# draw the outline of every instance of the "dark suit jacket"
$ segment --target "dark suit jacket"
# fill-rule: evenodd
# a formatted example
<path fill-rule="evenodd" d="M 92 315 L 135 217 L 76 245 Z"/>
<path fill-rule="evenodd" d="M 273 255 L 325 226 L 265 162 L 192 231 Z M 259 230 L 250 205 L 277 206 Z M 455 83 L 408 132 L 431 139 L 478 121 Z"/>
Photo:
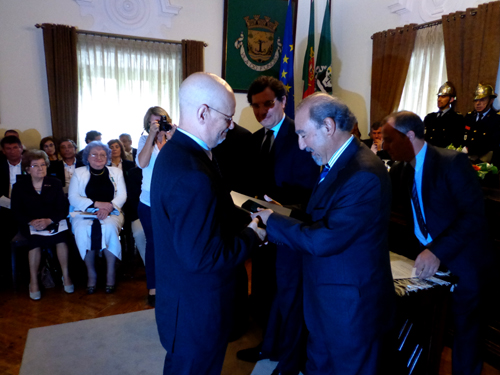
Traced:
<path fill-rule="evenodd" d="M 392 160 L 390 156 L 387 151 L 383 150 L 379 151 L 378 150 L 376 155 L 382 160 L 385 159 L 390 160 L 389 166 L 390 165 L 392 165 Z M 359 140 L 366 145 L 370 150 L 373 144 L 373 139 L 371 138 L 363 140 Z"/>
<path fill-rule="evenodd" d="M 45 218 L 49 218 L 56 223 L 63 219 L 68 215 L 69 203 L 63 192 L 61 183 L 57 178 L 46 176 L 43 181 L 41 194 L 38 194 L 33 187 L 32 181 L 29 175 L 21 176 L 14 185 L 12 191 L 11 208 L 15 215 L 18 222 L 21 226 L 25 226 L 34 219 Z"/>
<path fill-rule="evenodd" d="M 50 161 L 50 164 L 47 170 L 47 175 L 50 176 L 57 178 L 61 181 L 63 187 L 64 187 L 66 183 L 65 179 L 64 162 L 61 160 L 57 160 L 53 161 Z M 75 158 L 75 168 L 80 168 L 78 167 L 84 166 L 83 162 L 80 160 Z"/>
<path fill-rule="evenodd" d="M 156 317 L 161 341 L 168 354 L 179 353 L 180 361 L 200 361 L 208 367 L 213 365 L 211 358 L 204 358 L 203 349 L 212 355 L 224 355 L 231 323 L 232 301 L 234 297 L 235 270 L 249 255 L 250 249 L 259 241 L 253 230 L 246 228 L 240 232 L 241 228 L 236 228 L 235 217 L 236 209 L 218 171 L 201 147 L 185 134 L 177 131 L 161 151 L 155 164 L 151 187 L 151 208 L 155 243 L 159 245 L 155 253 L 156 275 Z M 202 373 L 213 373 L 205 369 Z"/>
<path fill-rule="evenodd" d="M 234 123 L 234 128 L 228 132 L 226 138 L 222 143 L 212 150 L 224 180 L 230 190 L 237 191 L 244 194 L 248 191 L 248 187 L 246 183 L 248 177 L 248 172 L 245 167 L 248 163 L 250 154 L 250 149 L 252 133 L 248 130 Z"/>
<path fill-rule="evenodd" d="M 480 121 L 476 122 L 477 112 L 475 111 L 470 112 L 466 115 L 464 120 L 465 124 L 464 144 L 468 149 L 469 155 L 475 155 L 480 157 L 486 154 L 490 151 L 496 151 L 500 143 L 500 116 L 493 107 L 491 108 L 487 115 Z"/>
<path fill-rule="evenodd" d="M 451 109 L 438 118 L 438 112 L 429 113 L 424 119 L 425 131 L 425 140 L 429 143 L 435 146 L 444 148 L 452 144 L 456 147 L 463 146 L 464 144 L 464 117 L 452 109 Z"/>
<path fill-rule="evenodd" d="M 455 151 L 434 147 L 428 144 L 424 164 L 422 180 L 422 192 L 423 208 L 428 230 L 433 240 L 427 247 L 440 259 L 442 264 L 452 271 L 457 276 L 465 278 L 474 277 L 477 281 L 482 278 L 481 273 L 491 261 L 491 255 L 486 232 L 487 225 L 484 212 L 484 203 L 482 191 L 477 176 L 466 155 Z M 409 191 L 406 182 L 404 163 L 399 162 L 394 165 L 390 172 L 393 184 L 395 209 L 401 211 L 406 216 L 408 223 L 408 238 L 413 237 L 413 217 L 411 207 Z"/>
<path fill-rule="evenodd" d="M 287 116 L 281 126 L 279 132 L 274 141 L 271 152 L 271 163 L 274 168 L 274 172 L 271 178 L 263 180 L 261 170 L 263 167 L 253 163 L 250 169 L 250 185 L 253 181 L 253 188 L 252 195 L 256 195 L 260 197 L 266 194 L 277 201 L 285 205 L 301 204 L 306 205 L 319 173 L 319 168 L 313 160 L 310 154 L 301 150 L 298 146 L 298 137 L 295 131 L 294 121 Z M 265 134 L 265 129 L 263 128 L 252 134 L 251 155 L 255 156 L 259 154 Z"/>
<path fill-rule="evenodd" d="M 3 158 L 0 162 L 0 196 L 4 196 L 8 197 L 9 195 L 10 183 L 10 174 L 8 162 L 6 158 Z"/>
<path fill-rule="evenodd" d="M 336 355 L 331 347 L 341 347 L 345 344 L 361 348 L 375 338 L 379 338 L 389 328 L 395 293 L 391 274 L 387 238 L 387 231 L 390 212 L 391 189 L 389 177 L 384 164 L 355 137 L 321 183 L 315 187 L 307 208 L 311 221 L 305 222 L 275 214 L 271 215 L 267 223 L 268 239 L 276 243 L 282 243 L 303 254 L 304 286 L 304 314 L 307 326 L 313 337 L 320 337 L 326 344 L 331 354 Z M 352 361 L 352 358 L 336 358 L 340 361 Z"/>

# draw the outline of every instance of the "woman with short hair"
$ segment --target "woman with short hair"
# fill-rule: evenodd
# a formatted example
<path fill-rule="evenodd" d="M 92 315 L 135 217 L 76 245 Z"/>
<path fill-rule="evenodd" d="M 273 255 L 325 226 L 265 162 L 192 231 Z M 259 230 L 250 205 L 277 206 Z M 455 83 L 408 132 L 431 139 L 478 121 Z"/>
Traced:
<path fill-rule="evenodd" d="M 106 293 L 113 293 L 115 289 L 115 270 L 116 258 L 121 259 L 121 245 L 119 239 L 119 234 L 124 222 L 124 217 L 121 209 L 127 198 L 126 189 L 122 171 L 115 167 L 109 166 L 111 159 L 111 151 L 107 145 L 99 141 L 93 141 L 88 144 L 84 150 L 82 160 L 85 166 L 76 169 L 71 179 L 68 196 L 72 209 L 80 214 L 72 214 L 72 227 L 78 249 L 87 267 L 88 276 L 87 287 L 87 294 L 93 294 L 96 290 L 97 276 L 95 266 L 95 258 L 101 251 L 106 259 L 107 266 Z M 88 216 L 91 212 L 95 216 Z"/>
<path fill-rule="evenodd" d="M 19 176 L 18 180 L 13 186 L 11 201 L 11 208 L 19 223 L 21 233 L 29 242 L 29 249 L 28 256 L 30 272 L 30 281 L 29 292 L 31 300 L 39 300 L 41 296 L 38 279 L 38 271 L 40 264 L 42 248 L 56 246 L 56 251 L 62 272 L 64 289 L 66 293 L 74 293 L 74 287 L 68 273 L 68 254 L 67 239 L 68 231 L 59 231 L 59 223 L 65 220 L 68 213 L 68 202 L 64 194 L 61 182 L 56 178 L 47 176 L 47 168 L 50 162 L 46 153 L 40 150 L 32 150 L 25 153 L 22 160 L 22 170 L 26 172 L 28 176 Z M 36 233 L 51 230 L 58 231 L 57 234 L 48 236 Z"/>

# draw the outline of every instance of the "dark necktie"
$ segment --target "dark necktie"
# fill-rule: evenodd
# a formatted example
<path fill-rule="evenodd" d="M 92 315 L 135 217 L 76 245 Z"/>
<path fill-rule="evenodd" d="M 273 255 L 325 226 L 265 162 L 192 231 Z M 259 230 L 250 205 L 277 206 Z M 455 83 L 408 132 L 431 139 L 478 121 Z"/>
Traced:
<path fill-rule="evenodd" d="M 477 122 L 481 121 L 483 117 L 483 113 L 479 113 Z"/>
<path fill-rule="evenodd" d="M 437 117 L 440 118 L 443 114 L 443 112 L 441 111 L 439 111 Z"/>
<path fill-rule="evenodd" d="M 408 170 L 408 180 L 409 186 L 408 186 L 415 213 L 420 230 L 424 238 L 428 238 L 428 232 L 426 224 L 424 219 L 417 192 L 417 187 L 415 179 L 415 170 L 408 162 L 407 166 Z"/>
<path fill-rule="evenodd" d="M 267 130 L 265 134 L 264 141 L 261 147 L 261 154 L 263 158 L 263 159 L 267 159 L 270 153 L 272 140 L 273 140 L 274 131 L 272 130 Z"/>
<path fill-rule="evenodd" d="M 321 172 L 318 184 L 322 182 L 328 173 L 330 169 L 330 168 L 329 164 L 325 164 Z"/>

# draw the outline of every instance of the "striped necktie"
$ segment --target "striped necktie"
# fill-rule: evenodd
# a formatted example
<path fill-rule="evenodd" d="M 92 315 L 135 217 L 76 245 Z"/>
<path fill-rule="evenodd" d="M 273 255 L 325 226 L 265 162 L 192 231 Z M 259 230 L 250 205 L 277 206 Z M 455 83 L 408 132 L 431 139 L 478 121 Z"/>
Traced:
<path fill-rule="evenodd" d="M 330 168 L 329 164 L 325 164 L 327 165 L 324 165 L 322 171 L 320 175 L 320 178 L 318 184 L 322 182 L 328 173 L 330 169 Z"/>

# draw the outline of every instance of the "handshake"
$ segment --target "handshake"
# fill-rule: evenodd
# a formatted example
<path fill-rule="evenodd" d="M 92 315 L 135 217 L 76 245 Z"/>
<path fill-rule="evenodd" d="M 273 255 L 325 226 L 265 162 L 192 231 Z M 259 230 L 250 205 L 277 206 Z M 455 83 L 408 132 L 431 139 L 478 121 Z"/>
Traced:
<path fill-rule="evenodd" d="M 250 228 L 254 231 L 262 242 L 262 244 L 267 244 L 267 233 L 265 229 L 259 227 L 259 222 L 266 226 L 269 217 L 274 211 L 270 209 L 265 209 L 257 206 L 257 212 L 251 213 L 252 220 L 248 226 Z M 266 201 L 280 206 L 282 205 L 273 200 L 266 195 L 264 197 Z"/>

